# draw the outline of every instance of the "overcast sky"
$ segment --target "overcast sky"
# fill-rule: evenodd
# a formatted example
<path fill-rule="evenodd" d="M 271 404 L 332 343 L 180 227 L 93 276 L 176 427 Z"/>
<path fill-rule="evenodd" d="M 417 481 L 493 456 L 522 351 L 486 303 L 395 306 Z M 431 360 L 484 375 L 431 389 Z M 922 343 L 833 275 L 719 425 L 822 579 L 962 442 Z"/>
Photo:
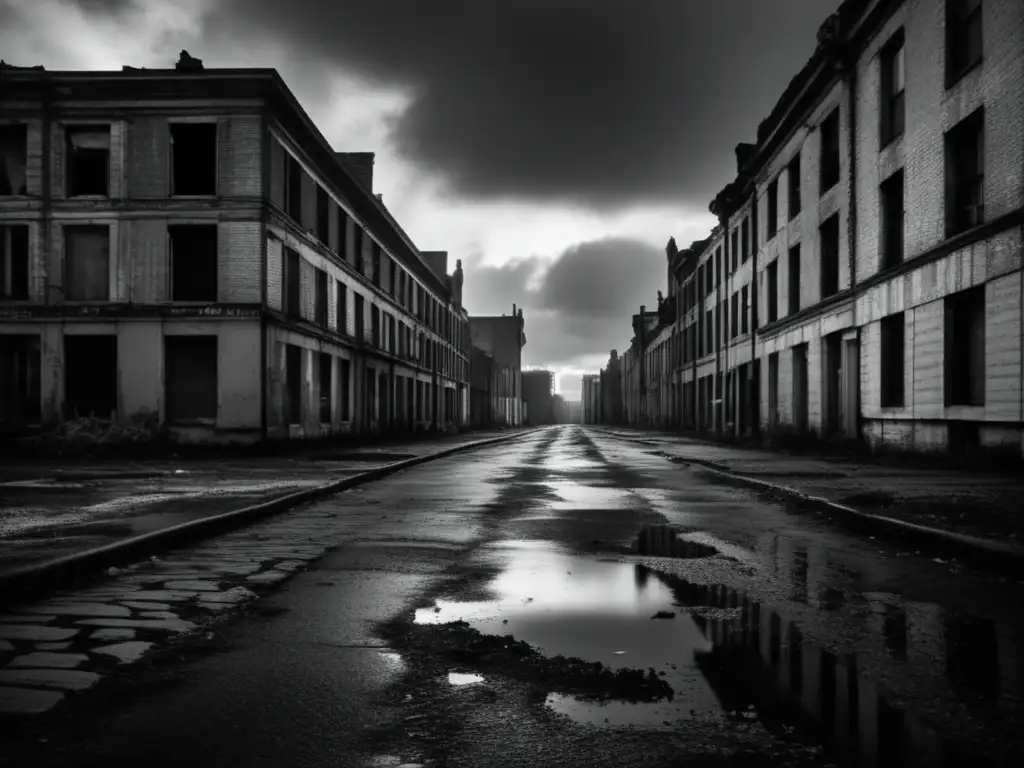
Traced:
<path fill-rule="evenodd" d="M 375 189 L 419 247 L 464 259 L 466 305 L 471 314 L 509 314 L 513 302 L 524 308 L 528 340 L 524 363 L 554 368 L 565 396 L 578 398 L 580 373 L 599 370 L 612 348 L 624 349 L 631 335 L 629 315 L 665 288 L 665 244 L 671 235 L 682 245 L 705 236 L 714 223 L 707 206 L 718 190 L 735 176 L 734 144 L 755 139 L 756 128 L 813 50 L 819 25 L 839 5 L 835 0 L 338 0 L 0 0 L 0 53 L 10 63 L 60 69 L 119 69 L 122 65 L 170 67 L 183 47 L 209 67 L 276 67 L 336 150 L 376 152 Z"/>

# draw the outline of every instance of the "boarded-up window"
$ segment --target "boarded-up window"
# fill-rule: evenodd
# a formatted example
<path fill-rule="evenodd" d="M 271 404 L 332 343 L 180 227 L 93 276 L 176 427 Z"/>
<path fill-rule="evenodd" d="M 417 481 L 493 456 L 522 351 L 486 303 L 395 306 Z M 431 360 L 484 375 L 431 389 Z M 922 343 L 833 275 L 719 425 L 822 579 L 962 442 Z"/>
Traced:
<path fill-rule="evenodd" d="M 218 397 L 218 338 L 214 335 L 196 336 L 165 336 L 166 415 L 169 422 L 197 419 L 215 419 L 217 415 Z"/>
<path fill-rule="evenodd" d="M 322 424 L 329 424 L 331 420 L 332 372 L 332 367 L 333 357 L 328 353 L 319 353 L 318 372 L 319 370 L 319 419 Z"/>
<path fill-rule="evenodd" d="M 0 226 L 0 300 L 27 300 L 29 296 L 29 270 L 28 225 L 13 225 L 11 226 Z"/>
<path fill-rule="evenodd" d="M 110 294 L 110 263 L 109 256 L 110 230 L 109 226 L 77 225 L 64 227 L 65 247 L 65 260 L 64 281 L 65 299 L 73 301 L 108 301 Z"/>
<path fill-rule="evenodd" d="M 67 418 L 92 417 L 103 419 L 111 419 L 117 411 L 118 375 L 117 336 L 111 335 L 64 335 L 65 414 Z"/>
<path fill-rule="evenodd" d="M 179 123 L 170 125 L 172 172 L 172 195 L 215 195 L 217 191 L 217 123 Z"/>
<path fill-rule="evenodd" d="M 286 390 L 286 415 L 290 424 L 299 424 L 302 420 L 302 395 L 303 387 L 302 364 L 302 349 L 296 345 L 286 344 L 285 376 Z"/>
<path fill-rule="evenodd" d="M 27 195 L 27 126 L 23 124 L 0 125 L 0 196 L 19 195 Z"/>
<path fill-rule="evenodd" d="M 218 255 L 217 224 L 209 225 L 173 225 L 168 227 L 171 250 L 171 284 L 173 301 L 197 301 L 216 302 L 218 297 Z"/>
<path fill-rule="evenodd" d="M 881 407 L 902 407 L 904 403 L 905 378 L 904 373 L 905 351 L 905 313 L 901 312 L 882 319 L 880 325 L 881 334 L 880 343 Z"/>
<path fill-rule="evenodd" d="M 68 127 L 66 131 L 67 147 L 66 174 L 67 196 L 92 195 L 107 195 L 109 190 L 110 130 L 109 125 L 95 126 Z"/>

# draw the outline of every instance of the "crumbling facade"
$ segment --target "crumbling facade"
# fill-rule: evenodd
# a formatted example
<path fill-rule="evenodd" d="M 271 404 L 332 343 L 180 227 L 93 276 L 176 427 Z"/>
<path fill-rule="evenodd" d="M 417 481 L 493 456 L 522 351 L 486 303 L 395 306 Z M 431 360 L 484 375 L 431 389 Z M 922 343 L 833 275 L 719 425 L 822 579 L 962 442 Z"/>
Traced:
<path fill-rule="evenodd" d="M 179 441 L 240 442 L 436 428 L 467 423 L 469 408 L 469 327 L 462 301 L 462 264 L 449 276 L 446 253 L 419 251 L 372 190 L 372 153 L 335 153 L 274 69 L 208 70 L 184 52 L 177 69 L 110 72 L 60 72 L 4 67 L 0 70 L 0 153 L 0 419 L 28 428 L 85 415 L 116 421 L 144 419 L 165 427 Z"/>
<path fill-rule="evenodd" d="M 676 391 L 670 426 L 728 434 L 795 433 L 915 450 L 998 450 L 1024 456 L 1024 292 L 1021 254 L 1024 213 L 1024 7 L 1016 0 L 846 0 L 820 29 L 818 48 L 758 128 L 756 143 L 737 146 L 737 175 L 711 203 L 718 222 L 709 239 L 670 255 L 669 293 L 679 297 L 672 354 Z M 662 370 L 658 344 L 643 346 L 644 370 Z M 620 377 L 631 387 L 640 350 L 635 346 Z M 642 409 L 626 407 L 629 423 L 644 424 Z"/>

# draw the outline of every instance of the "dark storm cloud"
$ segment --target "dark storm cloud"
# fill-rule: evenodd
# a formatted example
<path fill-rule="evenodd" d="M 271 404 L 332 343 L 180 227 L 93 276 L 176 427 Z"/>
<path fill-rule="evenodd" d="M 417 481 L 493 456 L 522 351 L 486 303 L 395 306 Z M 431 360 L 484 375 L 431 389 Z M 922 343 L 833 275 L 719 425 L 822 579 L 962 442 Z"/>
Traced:
<path fill-rule="evenodd" d="M 628 318 L 644 304 L 652 308 L 656 303 L 656 292 L 663 288 L 666 264 L 664 252 L 645 243 L 623 238 L 610 238 L 574 245 L 549 264 L 537 258 L 528 258 L 498 267 L 474 266 L 471 259 L 465 275 L 465 303 L 471 315 L 510 314 L 513 302 L 523 308 L 528 342 L 524 352 L 526 363 L 536 365 L 563 365 L 577 362 L 589 355 L 607 356 L 611 348 L 622 348 L 632 336 Z M 531 277 L 540 275 L 539 285 L 530 287 Z"/>
<path fill-rule="evenodd" d="M 204 21 L 209 48 L 190 52 L 216 66 L 217 40 L 270 40 L 286 44 L 290 62 L 265 62 L 318 81 L 331 63 L 379 84 L 406 88 L 413 96 L 412 104 L 393 124 L 399 152 L 421 168 L 446 179 L 455 193 L 471 199 L 521 199 L 578 203 L 609 208 L 652 202 L 690 203 L 702 208 L 734 172 L 733 148 L 737 142 L 753 140 L 757 126 L 814 48 L 817 26 L 839 5 L 836 0 L 434 0 L 219 0 Z M 92 0 L 87 6 L 120 5 L 116 0 Z"/>

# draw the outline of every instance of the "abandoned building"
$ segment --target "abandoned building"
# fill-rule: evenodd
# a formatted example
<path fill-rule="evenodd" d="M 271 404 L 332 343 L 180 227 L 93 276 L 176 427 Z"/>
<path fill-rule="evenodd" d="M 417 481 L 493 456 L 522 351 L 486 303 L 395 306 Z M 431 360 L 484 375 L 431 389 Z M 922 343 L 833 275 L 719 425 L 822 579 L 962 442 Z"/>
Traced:
<path fill-rule="evenodd" d="M 1024 6 L 1017 0 L 846 0 L 820 29 L 818 48 L 757 129 L 757 142 L 736 147 L 737 175 L 711 203 L 719 223 L 708 238 L 679 251 L 671 241 L 667 252 L 669 296 L 676 304 L 673 322 L 661 321 L 654 336 L 636 332 L 621 369 L 627 422 L 735 434 L 757 431 L 806 434 L 920 451 L 993 449 L 1024 456 L 1024 286 L 1022 282 L 1022 231 L 1024 220 Z"/>
<path fill-rule="evenodd" d="M 469 324 L 472 345 L 492 358 L 496 377 L 496 390 L 494 394 L 496 407 L 493 423 L 503 426 L 522 426 L 527 420 L 526 404 L 523 397 L 522 348 L 526 345 L 525 326 L 522 309 L 513 304 L 511 316 L 471 317 Z"/>
<path fill-rule="evenodd" d="M 184 56 L 175 70 L 73 72 L 3 67 L 0 78 L 0 422 L 25 429 L 86 415 L 119 422 L 140 419 L 165 426 L 178 440 L 224 442 L 437 428 L 468 423 L 469 318 L 462 304 L 462 262 L 449 275 L 447 251 L 419 251 L 373 191 L 373 154 L 335 152 L 274 69 L 204 70 L 200 60 Z"/>

